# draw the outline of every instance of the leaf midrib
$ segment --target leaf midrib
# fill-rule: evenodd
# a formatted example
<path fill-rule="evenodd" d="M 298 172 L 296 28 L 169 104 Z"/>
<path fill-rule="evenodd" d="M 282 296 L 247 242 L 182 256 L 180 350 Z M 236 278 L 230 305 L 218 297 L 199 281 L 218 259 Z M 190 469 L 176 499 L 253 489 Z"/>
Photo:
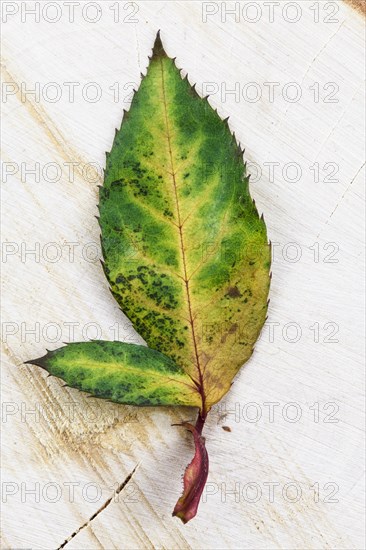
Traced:
<path fill-rule="evenodd" d="M 189 286 L 189 279 L 187 273 L 187 267 L 184 243 L 183 230 L 183 225 L 181 219 L 178 194 L 177 189 L 176 175 L 173 158 L 171 142 L 171 138 L 165 89 L 164 68 L 162 57 L 160 58 L 161 76 L 162 83 L 163 101 L 165 120 L 167 141 L 168 141 L 169 156 L 176 208 L 178 221 L 177 228 L 179 232 L 179 237 L 184 275 L 183 279 L 186 291 L 189 318 L 188 321 L 191 328 L 192 338 L 196 362 L 196 367 L 198 372 L 199 380 L 198 382 L 193 380 L 197 386 L 202 400 L 202 413 L 205 414 L 205 395 L 203 383 L 203 377 L 200 364 L 193 316 L 192 311 L 191 300 Z"/>
<path fill-rule="evenodd" d="M 151 375 L 157 379 L 161 378 L 168 382 L 173 382 L 178 384 L 182 384 L 193 391 L 195 388 L 188 383 L 180 379 L 186 376 L 185 372 L 169 373 L 150 368 L 146 368 L 142 371 L 138 368 L 134 366 L 123 364 L 123 371 L 125 374 L 132 373 L 142 374 L 147 376 Z M 94 361 L 82 359 L 79 365 L 76 361 L 73 366 L 76 368 L 79 367 L 84 368 L 87 363 L 88 368 L 95 369 L 96 373 L 102 366 L 106 369 L 112 369 L 114 375 L 121 369 L 121 364 L 113 361 L 101 363 L 99 359 Z M 155 382 L 156 387 L 161 386 L 161 382 Z M 150 382 L 151 386 L 155 383 Z"/>

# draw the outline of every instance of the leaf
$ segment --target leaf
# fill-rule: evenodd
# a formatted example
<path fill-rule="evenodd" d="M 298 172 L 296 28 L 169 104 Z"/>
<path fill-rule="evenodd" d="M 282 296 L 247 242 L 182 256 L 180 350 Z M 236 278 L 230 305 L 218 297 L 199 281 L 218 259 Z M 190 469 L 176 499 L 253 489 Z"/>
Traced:
<path fill-rule="evenodd" d="M 105 272 L 117 302 L 150 347 L 168 356 L 194 380 L 201 397 L 201 414 L 204 419 L 209 410 L 228 390 L 236 373 L 249 357 L 266 317 L 269 285 L 270 253 L 265 224 L 250 197 L 243 153 L 229 129 L 205 99 L 201 99 L 165 52 L 158 33 L 147 73 L 133 98 L 129 112 L 125 112 L 121 129 L 117 131 L 111 151 L 107 156 L 104 185 L 100 190 L 100 221 Z"/>
<path fill-rule="evenodd" d="M 195 445 L 195 454 L 191 462 L 186 468 L 184 476 L 184 492 L 177 502 L 172 515 L 180 518 L 185 524 L 196 515 L 201 495 L 207 480 L 208 475 L 209 461 L 207 451 L 205 445 L 205 438 L 201 436 L 195 427 L 188 423 L 181 424 L 193 433 Z"/>
<path fill-rule="evenodd" d="M 73 343 L 57 350 L 48 352 L 45 356 L 28 362 L 44 368 L 52 375 L 61 378 L 70 386 L 89 393 L 95 396 L 119 403 L 143 406 L 170 405 L 181 405 L 200 406 L 199 396 L 195 390 L 189 377 L 167 357 L 160 353 L 144 346 L 119 342 L 97 341 Z"/>
<path fill-rule="evenodd" d="M 200 407 L 196 425 L 182 424 L 194 435 L 195 456 L 185 471 L 183 493 L 172 512 L 185 523 L 195 516 L 208 473 L 208 457 L 202 432 L 208 411 L 228 391 L 236 373 L 249 358 L 266 317 L 270 275 L 271 251 L 268 243 L 265 224 L 249 194 L 249 182 L 242 150 L 228 126 L 211 107 L 206 98 L 202 99 L 165 52 L 158 32 L 147 72 L 133 98 L 130 110 L 125 112 L 121 129 L 116 133 L 111 151 L 107 156 L 104 184 L 100 189 L 99 219 L 105 272 L 117 302 L 149 346 L 100 341 L 71 344 L 32 362 L 66 381 L 68 385 L 101 397 L 122 403 L 138 405 L 187 405 Z"/>

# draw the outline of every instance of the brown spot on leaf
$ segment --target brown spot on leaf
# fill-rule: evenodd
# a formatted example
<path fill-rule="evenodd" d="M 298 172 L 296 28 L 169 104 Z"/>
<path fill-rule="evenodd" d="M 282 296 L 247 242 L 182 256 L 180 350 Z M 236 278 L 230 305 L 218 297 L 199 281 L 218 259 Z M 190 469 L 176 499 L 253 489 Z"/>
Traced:
<path fill-rule="evenodd" d="M 238 328 L 238 324 L 237 323 L 233 323 L 235 324 L 232 324 L 226 333 L 222 335 L 221 339 L 221 343 L 225 343 L 228 336 L 228 335 L 232 334 L 236 332 Z"/>
<path fill-rule="evenodd" d="M 242 295 L 237 287 L 238 286 L 233 286 L 235 287 L 229 287 L 229 288 L 227 292 L 227 296 L 234 298 L 241 297 Z"/>

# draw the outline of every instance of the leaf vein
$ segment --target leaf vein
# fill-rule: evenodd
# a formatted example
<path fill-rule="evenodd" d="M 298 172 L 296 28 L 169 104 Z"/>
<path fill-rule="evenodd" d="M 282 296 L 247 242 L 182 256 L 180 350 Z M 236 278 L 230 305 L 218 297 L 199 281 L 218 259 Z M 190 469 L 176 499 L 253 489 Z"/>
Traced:
<path fill-rule="evenodd" d="M 169 154 L 170 163 L 172 172 L 171 173 L 173 185 L 177 214 L 179 235 L 183 266 L 189 316 L 194 350 L 199 379 L 199 389 L 202 400 L 202 414 L 205 414 L 205 396 L 203 384 L 203 377 L 200 364 L 193 316 L 187 271 L 186 258 L 183 233 L 183 228 L 181 218 L 177 188 L 176 175 L 174 165 L 171 141 L 171 135 L 168 117 L 165 87 L 164 68 L 162 59 L 160 59 L 162 86 L 164 111 Z"/>

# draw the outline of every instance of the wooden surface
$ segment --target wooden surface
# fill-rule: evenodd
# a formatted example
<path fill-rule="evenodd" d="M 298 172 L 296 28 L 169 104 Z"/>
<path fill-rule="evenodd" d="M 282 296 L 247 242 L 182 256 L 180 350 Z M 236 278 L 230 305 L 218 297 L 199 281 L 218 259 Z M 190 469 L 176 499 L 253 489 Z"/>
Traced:
<path fill-rule="evenodd" d="M 366 1 L 364 0 L 346 0 L 349 4 L 357 10 L 361 12 L 362 14 L 366 15 Z"/>
<path fill-rule="evenodd" d="M 3 496 L 2 548 L 155 549 L 364 549 L 363 528 L 363 282 L 363 183 L 364 177 L 363 18 L 344 2 L 300 2 L 301 18 L 292 24 L 282 16 L 283 2 L 270 23 L 267 9 L 261 2 L 262 16 L 254 23 L 228 14 L 225 22 L 222 3 L 178 2 L 137 2 L 136 7 L 120 2 L 120 22 L 113 22 L 112 2 L 100 2 L 100 20 L 92 24 L 81 17 L 82 1 L 71 23 L 62 1 L 60 22 L 21 20 L 21 8 L 3 24 L 3 78 L 7 86 L 3 98 L 3 242 L 2 487 Z M 191 438 L 172 424 L 194 416 L 194 411 L 129 408 L 102 402 L 62 386 L 62 382 L 23 362 L 73 339 L 101 338 L 140 341 L 110 294 L 98 259 L 97 186 L 101 179 L 85 166 L 92 161 L 102 168 L 133 86 L 138 84 L 158 28 L 168 52 L 202 93 L 214 92 L 209 101 L 230 124 L 244 147 L 253 172 L 252 193 L 265 217 L 274 248 L 273 271 L 269 317 L 253 357 L 237 377 L 230 393 L 210 416 L 205 433 L 211 461 L 208 485 L 196 519 L 184 526 L 170 515 L 181 490 L 181 475 L 193 452 Z M 43 92 L 39 97 L 20 93 L 38 83 Z M 73 103 L 64 82 L 78 82 Z M 99 102 L 88 101 L 96 90 L 91 81 L 103 92 Z M 25 174 L 38 161 L 40 175 Z M 272 102 L 269 97 L 269 82 L 277 82 Z M 68 163 L 75 163 L 74 178 L 69 177 Z M 267 163 L 277 163 L 273 179 Z M 61 88 L 61 98 L 53 103 L 50 99 Z M 297 103 L 285 100 L 292 97 L 302 91 Z M 238 87 L 239 97 L 224 92 Z M 301 175 L 296 182 L 293 171 L 301 167 Z M 262 96 L 257 102 L 250 101 L 256 92 Z M 120 98 L 113 97 L 119 83 Z M 209 11 L 204 23 L 201 10 Z M 97 17 L 90 7 L 89 19 Z"/>

